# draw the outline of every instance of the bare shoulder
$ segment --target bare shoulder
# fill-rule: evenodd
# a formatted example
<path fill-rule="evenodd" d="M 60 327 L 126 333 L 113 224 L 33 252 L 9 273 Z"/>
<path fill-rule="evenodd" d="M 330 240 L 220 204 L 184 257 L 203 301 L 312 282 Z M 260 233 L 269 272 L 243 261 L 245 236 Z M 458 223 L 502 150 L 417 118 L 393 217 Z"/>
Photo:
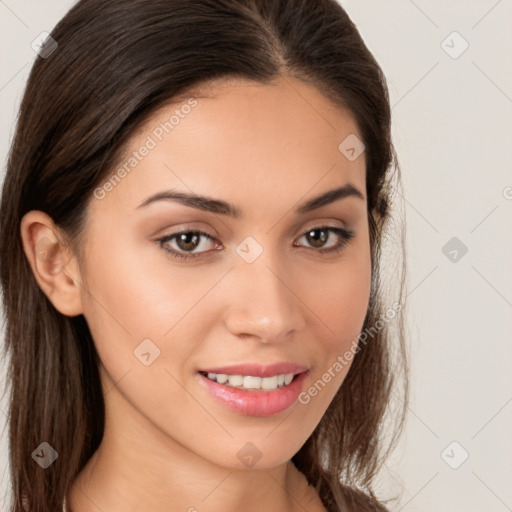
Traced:
<path fill-rule="evenodd" d="M 303 490 L 298 500 L 301 506 L 301 510 L 305 509 L 311 512 L 390 512 L 390 510 L 373 496 L 364 492 L 363 490 L 337 482 L 334 485 L 331 481 L 329 487 L 329 492 L 321 497 L 317 489 L 309 483 L 303 473 L 297 470 L 299 482 L 296 487 Z M 336 503 L 335 494 L 338 498 L 339 506 L 334 503 Z"/>
<path fill-rule="evenodd" d="M 309 495 L 306 501 L 307 509 L 313 512 L 391 512 L 385 505 L 381 503 L 375 498 L 358 489 L 343 487 L 341 499 L 342 503 L 338 509 L 332 502 L 326 506 L 322 501 L 316 491 L 312 491 Z"/>
<path fill-rule="evenodd" d="M 345 497 L 346 505 L 347 510 L 357 512 L 390 512 L 388 508 L 384 504 L 380 503 L 377 499 L 365 493 L 361 490 L 344 486 L 343 489 L 343 493 Z"/>

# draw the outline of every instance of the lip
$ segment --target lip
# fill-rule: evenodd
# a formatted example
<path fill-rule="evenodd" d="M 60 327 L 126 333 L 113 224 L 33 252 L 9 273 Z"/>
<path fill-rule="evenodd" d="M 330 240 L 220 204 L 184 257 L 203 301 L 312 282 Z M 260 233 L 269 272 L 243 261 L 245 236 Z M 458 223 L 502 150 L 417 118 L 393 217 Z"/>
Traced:
<path fill-rule="evenodd" d="M 239 375 L 261 377 L 269 377 L 280 374 L 284 374 L 295 373 L 293 374 L 303 373 L 309 369 L 305 366 L 287 362 L 281 362 L 268 365 L 263 365 L 255 363 L 250 363 L 238 364 L 224 367 L 220 367 L 200 369 L 199 371 L 209 373 L 216 373 L 232 375 Z"/>
<path fill-rule="evenodd" d="M 200 384 L 214 397 L 222 404 L 230 410 L 248 416 L 269 416 L 280 413 L 293 405 L 297 399 L 302 390 L 304 381 L 309 372 L 306 368 L 306 371 L 296 374 L 290 384 L 279 389 L 268 391 L 263 391 L 259 390 L 251 391 L 227 386 L 211 380 L 206 376 L 198 372 L 197 375 Z M 266 371 L 271 368 L 274 373 L 275 371 L 272 367 L 264 368 L 260 366 L 260 372 Z M 239 369 L 242 367 L 239 366 L 235 367 L 229 367 L 230 372 L 233 368 Z M 252 375 L 249 373 L 241 373 L 245 375 Z M 227 372 L 228 368 L 221 369 Z M 295 373 L 291 371 L 282 373 Z M 247 367 L 243 366 L 245 372 Z M 280 366 L 278 372 L 282 371 Z M 223 373 L 221 371 L 212 373 Z M 261 376 L 253 374 L 253 376 Z"/>

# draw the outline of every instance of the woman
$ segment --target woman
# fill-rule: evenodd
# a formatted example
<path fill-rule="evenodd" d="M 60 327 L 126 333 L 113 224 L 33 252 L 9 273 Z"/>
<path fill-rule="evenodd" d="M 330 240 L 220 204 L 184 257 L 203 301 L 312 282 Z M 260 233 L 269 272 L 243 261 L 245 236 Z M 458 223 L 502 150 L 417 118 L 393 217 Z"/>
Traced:
<path fill-rule="evenodd" d="M 81 0 L 61 20 L 42 49 L 28 80 L 2 192 L 1 270 L 11 393 L 9 415 L 12 512 L 68 510 L 74 512 L 148 510 L 280 510 L 341 511 L 384 510 L 371 485 L 402 426 L 404 408 L 396 413 L 394 430 L 385 421 L 398 369 L 406 369 L 402 323 L 402 271 L 398 295 L 383 295 L 381 251 L 389 222 L 394 178 L 389 99 L 383 74 L 344 10 L 333 0 L 121 0 L 117 1 Z M 389 350 L 393 327 L 399 351 Z M 393 434 L 386 450 L 380 434 Z"/>

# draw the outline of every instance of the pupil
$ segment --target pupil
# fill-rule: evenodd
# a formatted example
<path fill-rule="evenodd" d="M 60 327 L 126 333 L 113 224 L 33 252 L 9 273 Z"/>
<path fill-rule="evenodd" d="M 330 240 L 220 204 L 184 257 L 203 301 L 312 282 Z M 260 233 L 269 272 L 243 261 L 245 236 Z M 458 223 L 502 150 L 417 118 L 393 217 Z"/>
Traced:
<path fill-rule="evenodd" d="M 178 239 L 178 242 L 181 248 L 185 250 L 188 249 L 193 249 L 197 245 L 197 241 L 199 237 L 195 234 L 191 233 L 184 233 L 183 235 L 182 233 Z M 185 242 L 185 245 L 184 245 L 180 242 Z M 192 247 L 188 246 L 192 244 Z"/>
<path fill-rule="evenodd" d="M 321 229 L 316 229 L 309 232 L 308 235 L 315 242 L 311 245 L 317 246 L 321 246 L 324 245 L 327 239 L 327 235 L 325 230 Z M 322 234 L 318 237 L 314 237 L 316 236 L 312 235 L 314 233 L 320 233 Z M 319 241 L 321 243 L 316 243 Z"/>

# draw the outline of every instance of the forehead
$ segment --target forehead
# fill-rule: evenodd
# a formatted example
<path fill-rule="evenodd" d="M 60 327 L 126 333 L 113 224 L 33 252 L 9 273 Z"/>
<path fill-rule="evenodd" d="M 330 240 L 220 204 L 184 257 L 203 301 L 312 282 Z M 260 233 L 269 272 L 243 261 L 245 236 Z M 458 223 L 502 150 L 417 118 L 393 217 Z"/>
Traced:
<path fill-rule="evenodd" d="M 101 206 L 132 209 L 139 205 L 145 196 L 165 188 L 175 188 L 221 197 L 238 204 L 251 206 L 250 198 L 294 204 L 311 189 L 311 195 L 350 182 L 365 193 L 365 154 L 354 160 L 348 159 L 342 150 L 344 141 L 353 137 L 362 138 L 355 120 L 349 111 L 333 103 L 312 86 L 294 78 L 282 78 L 270 84 L 262 84 L 238 79 L 220 80 L 191 92 L 157 110 L 132 137 L 113 173 L 123 168 L 122 179 L 110 188 Z M 253 205 L 260 209 L 263 204 Z"/>

